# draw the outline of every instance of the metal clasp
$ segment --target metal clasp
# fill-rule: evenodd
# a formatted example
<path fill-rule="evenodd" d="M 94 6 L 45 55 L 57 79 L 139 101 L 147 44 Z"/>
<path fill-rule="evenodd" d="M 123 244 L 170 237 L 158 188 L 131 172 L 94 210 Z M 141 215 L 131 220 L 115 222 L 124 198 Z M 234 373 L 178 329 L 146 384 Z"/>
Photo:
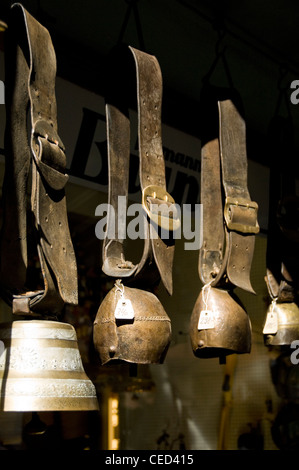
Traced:
<path fill-rule="evenodd" d="M 165 191 L 162 187 L 155 185 L 150 185 L 143 189 L 142 194 L 142 205 L 148 216 L 153 222 L 163 229 L 171 231 L 177 230 L 180 226 L 180 220 L 176 206 L 175 202 L 171 195 Z"/>
<path fill-rule="evenodd" d="M 259 227 L 257 219 L 258 204 L 256 202 L 242 198 L 226 197 L 224 209 L 224 218 L 228 229 L 236 231 L 243 233 L 253 233 L 255 234 L 259 232 Z M 249 216 L 249 221 L 251 220 L 254 222 L 246 224 L 247 223 L 232 220 L 233 218 L 231 210 L 232 206 L 239 207 L 243 208 L 244 214 L 241 214 L 246 216 L 244 209 L 253 210 L 254 214 Z"/>

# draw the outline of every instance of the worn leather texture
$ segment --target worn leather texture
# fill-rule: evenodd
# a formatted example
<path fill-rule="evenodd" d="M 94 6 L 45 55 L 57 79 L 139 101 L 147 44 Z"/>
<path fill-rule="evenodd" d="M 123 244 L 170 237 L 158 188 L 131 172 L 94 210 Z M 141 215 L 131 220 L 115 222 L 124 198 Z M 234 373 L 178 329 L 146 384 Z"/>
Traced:
<path fill-rule="evenodd" d="M 76 304 L 78 300 L 77 287 L 77 271 L 75 255 L 69 230 L 65 192 L 65 186 L 67 182 L 65 149 L 58 134 L 57 121 L 57 108 L 55 92 L 56 66 L 56 57 L 49 32 L 19 4 L 14 4 L 11 9 L 5 47 L 6 99 L 5 162 L 5 173 L 3 187 L 3 223 L 1 234 L 0 276 L 2 296 L 12 307 L 13 313 L 30 316 L 53 317 L 60 315 L 65 303 Z M 43 285 L 28 290 L 28 269 L 35 251 L 39 260 Z"/>

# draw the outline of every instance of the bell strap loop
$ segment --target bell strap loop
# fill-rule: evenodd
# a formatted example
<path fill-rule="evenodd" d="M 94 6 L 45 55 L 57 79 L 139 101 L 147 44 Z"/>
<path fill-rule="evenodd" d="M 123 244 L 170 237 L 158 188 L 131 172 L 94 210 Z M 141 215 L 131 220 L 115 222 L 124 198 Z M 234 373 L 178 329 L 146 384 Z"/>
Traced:
<path fill-rule="evenodd" d="M 276 114 L 271 120 L 268 133 L 269 137 L 269 148 L 271 157 L 270 170 L 269 199 L 269 206 L 268 229 L 266 263 L 267 267 L 265 280 L 271 300 L 276 298 L 278 302 L 298 302 L 299 274 L 299 196 L 296 192 L 296 157 L 294 151 L 294 129 L 292 121 L 289 116 L 285 118 Z"/>
<path fill-rule="evenodd" d="M 58 317 L 65 303 L 77 304 L 77 270 L 75 256 L 70 236 L 64 188 L 69 176 L 65 173 L 66 163 L 65 149 L 57 130 L 57 112 L 55 92 L 56 58 L 52 42 L 48 31 L 17 2 L 11 8 L 9 25 L 5 47 L 6 95 L 6 105 L 7 121 L 5 133 L 5 172 L 3 188 L 4 214 L 1 236 L 1 249 L 0 272 L 2 296 L 12 307 L 13 313 L 31 316 Z M 36 291 L 27 288 L 27 279 L 29 252 L 28 248 L 31 232 L 36 244 L 44 286 L 43 290 L 39 285 Z M 31 197 L 28 210 L 27 189 L 31 189 Z M 27 129 L 28 124 L 30 133 L 28 138 Z M 31 188 L 29 186 L 31 174 Z"/>
<path fill-rule="evenodd" d="M 103 244 L 103 272 L 109 276 L 152 285 L 161 278 L 168 292 L 172 294 L 172 269 L 174 253 L 174 245 L 171 239 L 171 233 L 167 240 L 161 238 L 159 229 L 167 227 L 171 231 L 179 225 L 178 218 L 171 219 L 167 210 L 167 204 L 174 204 L 173 200 L 166 190 L 165 167 L 161 135 L 162 74 L 156 57 L 129 46 L 124 48 L 120 47 L 115 50 L 116 54 L 112 54 L 108 69 L 108 75 L 106 95 L 106 107 L 109 177 L 108 202 L 114 209 L 115 220 L 108 214 L 107 229 Z M 125 232 L 125 217 L 119 217 L 118 210 L 118 197 L 123 196 L 128 205 L 128 190 L 130 155 L 130 139 L 131 123 L 129 115 L 130 100 L 133 95 L 137 96 L 139 168 L 139 176 L 144 212 L 144 230 L 145 236 L 143 253 L 138 264 L 134 265 L 129 261 L 125 260 L 124 245 L 124 240 L 120 235 Z M 111 224 L 116 223 L 115 237 L 109 237 Z M 137 89 L 132 86 L 136 82 Z"/>
<path fill-rule="evenodd" d="M 204 143 L 202 150 L 201 199 L 203 206 L 203 242 L 199 258 L 199 273 L 203 284 L 210 282 L 213 287 L 224 286 L 231 288 L 236 286 L 250 292 L 254 292 L 250 280 L 250 271 L 254 250 L 255 234 L 259 232 L 259 227 L 257 219 L 258 206 L 256 202 L 251 201 L 247 185 L 247 165 L 245 123 L 236 107 L 230 99 L 218 101 L 219 123 L 219 135 Z M 221 195 L 224 194 L 224 203 Z"/>

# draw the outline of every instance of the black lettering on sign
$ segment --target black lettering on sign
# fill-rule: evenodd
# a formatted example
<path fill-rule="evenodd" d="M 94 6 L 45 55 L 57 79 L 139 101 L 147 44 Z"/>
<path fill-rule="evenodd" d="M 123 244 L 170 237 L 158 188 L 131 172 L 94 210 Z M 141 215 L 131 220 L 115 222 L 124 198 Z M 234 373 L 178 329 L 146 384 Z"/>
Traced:
<path fill-rule="evenodd" d="M 290 98 L 292 104 L 297 105 L 299 102 L 299 96 L 298 98 L 299 92 L 299 80 L 293 80 L 290 86 L 293 90 L 294 89 L 296 90 L 292 92 Z"/>
<path fill-rule="evenodd" d="M 199 193 L 199 181 L 195 176 L 186 174 L 185 172 L 177 171 L 176 176 L 174 187 L 171 194 L 177 204 L 181 205 L 184 204 L 194 204 L 198 203 Z"/>
<path fill-rule="evenodd" d="M 96 129 L 99 120 L 105 122 L 106 122 L 105 116 L 89 109 L 83 107 L 83 116 L 79 133 L 69 171 L 70 175 L 74 176 L 103 185 L 108 185 L 107 149 L 107 141 L 99 142 L 95 142 L 96 145 L 99 151 L 99 157 L 101 160 L 100 171 L 98 175 L 94 176 L 86 175 L 86 167 L 91 149 L 92 145 L 94 142 L 94 136 Z"/>
<path fill-rule="evenodd" d="M 108 169 L 107 140 L 101 141 L 95 141 L 95 133 L 99 120 L 106 124 L 106 117 L 101 114 L 83 107 L 83 116 L 72 160 L 70 165 L 69 174 L 76 177 L 104 186 L 108 187 Z M 196 175 L 200 173 L 200 160 L 197 159 L 180 152 L 176 152 L 164 146 L 163 150 L 166 166 L 165 171 L 167 188 L 169 185 L 170 181 L 174 182 L 171 194 L 177 204 L 194 204 L 198 203 L 199 197 L 199 177 Z M 137 194 L 140 190 L 139 175 L 139 157 L 131 153 L 130 157 L 129 176 L 129 186 L 128 190 L 131 195 Z M 88 175 L 86 169 L 91 150 L 93 144 L 95 144 L 98 150 L 99 165 L 100 171 L 94 176 Z M 136 141 L 135 150 L 138 148 L 138 141 Z M 177 170 L 176 166 L 181 169 Z"/>
<path fill-rule="evenodd" d="M 190 156 L 188 156 L 180 152 L 175 153 L 174 151 L 164 146 L 163 147 L 163 152 L 165 161 L 169 161 L 170 163 L 174 163 L 178 165 L 188 169 L 196 172 L 200 172 L 201 168 L 200 160 L 194 158 Z"/>

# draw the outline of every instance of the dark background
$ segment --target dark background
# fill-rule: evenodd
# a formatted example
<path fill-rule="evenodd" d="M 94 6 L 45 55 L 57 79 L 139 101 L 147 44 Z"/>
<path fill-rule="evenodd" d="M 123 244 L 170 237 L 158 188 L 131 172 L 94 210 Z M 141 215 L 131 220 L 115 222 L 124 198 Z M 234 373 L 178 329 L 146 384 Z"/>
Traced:
<path fill-rule="evenodd" d="M 50 31 L 57 57 L 57 75 L 102 95 L 107 54 L 120 41 L 157 56 L 163 75 L 163 122 L 194 136 L 200 136 L 201 95 L 203 88 L 203 80 L 211 71 L 212 64 L 216 64 L 209 83 L 222 87 L 234 87 L 242 99 L 247 127 L 248 157 L 268 166 L 272 155 L 268 148 L 267 135 L 270 120 L 276 112 L 291 116 L 294 127 L 294 145 L 297 153 L 299 148 L 299 107 L 290 103 L 291 82 L 299 78 L 299 62 L 298 33 L 299 3 L 291 0 L 260 1 L 168 0 L 75 0 L 24 0 L 23 6 Z M 0 19 L 6 21 L 12 0 L 0 0 Z"/>

